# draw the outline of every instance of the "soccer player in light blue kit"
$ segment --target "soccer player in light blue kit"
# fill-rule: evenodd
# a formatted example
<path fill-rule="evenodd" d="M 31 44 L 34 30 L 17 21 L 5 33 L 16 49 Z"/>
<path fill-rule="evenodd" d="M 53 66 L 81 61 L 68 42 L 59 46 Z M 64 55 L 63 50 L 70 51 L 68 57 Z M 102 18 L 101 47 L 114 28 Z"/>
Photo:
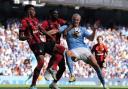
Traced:
<path fill-rule="evenodd" d="M 104 89 L 106 89 L 105 86 L 105 82 L 101 72 L 101 70 L 95 58 L 92 54 L 86 43 L 84 43 L 84 38 L 86 38 L 90 40 L 90 41 L 94 41 L 93 40 L 95 36 L 96 30 L 98 26 L 97 22 L 96 24 L 95 22 L 94 27 L 92 27 L 93 32 L 92 33 L 92 34 L 89 33 L 85 27 L 83 27 L 79 26 L 80 20 L 81 22 L 81 17 L 80 15 L 76 13 L 77 14 L 73 14 L 72 19 L 72 23 L 69 25 L 64 25 L 61 27 L 60 28 L 60 33 L 63 33 L 66 38 L 66 39 L 68 46 L 69 51 L 67 51 L 67 55 L 71 57 L 73 61 L 74 60 L 75 61 L 82 60 L 86 63 L 90 64 L 95 70 L 102 84 Z"/>

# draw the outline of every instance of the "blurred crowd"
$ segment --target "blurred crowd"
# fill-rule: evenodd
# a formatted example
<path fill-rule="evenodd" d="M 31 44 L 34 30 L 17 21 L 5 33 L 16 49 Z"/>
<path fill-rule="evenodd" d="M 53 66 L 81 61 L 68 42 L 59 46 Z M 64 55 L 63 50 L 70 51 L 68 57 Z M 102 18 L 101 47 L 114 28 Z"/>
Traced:
<path fill-rule="evenodd" d="M 19 28 L 20 24 L 19 20 L 13 19 L 9 19 L 11 20 L 7 21 L 7 27 L 5 30 L 4 26 L 1 26 L 0 29 L 0 75 L 19 76 L 27 76 L 31 74 L 36 64 L 36 60 L 34 55 L 30 49 L 27 42 L 25 41 L 19 41 L 18 36 Z M 128 78 L 128 28 L 124 27 L 119 27 L 118 29 L 102 28 L 98 28 L 97 31 L 95 39 L 98 35 L 102 35 L 104 39 L 104 42 L 107 46 L 109 50 L 108 53 L 108 55 L 105 60 L 104 67 L 102 71 L 104 75 L 104 77 L 108 79 L 113 78 Z M 96 74 L 93 68 L 87 64 L 81 61 L 77 61 L 79 62 L 74 63 L 74 74 L 78 77 L 91 78 L 96 77 Z M 45 64 L 42 70 L 41 74 L 43 75 L 47 66 L 50 56 L 51 55 L 46 54 L 45 60 Z M 85 39 L 85 42 L 89 45 L 90 49 L 94 44 L 98 43 L 96 41 L 96 38 L 93 42 L 86 39 Z M 67 67 L 66 70 L 63 75 L 63 77 L 69 77 L 69 72 Z M 61 44 L 65 46 L 66 46 L 66 42 L 62 37 L 61 42 Z M 88 31 L 91 32 L 89 25 L 88 27 Z"/>

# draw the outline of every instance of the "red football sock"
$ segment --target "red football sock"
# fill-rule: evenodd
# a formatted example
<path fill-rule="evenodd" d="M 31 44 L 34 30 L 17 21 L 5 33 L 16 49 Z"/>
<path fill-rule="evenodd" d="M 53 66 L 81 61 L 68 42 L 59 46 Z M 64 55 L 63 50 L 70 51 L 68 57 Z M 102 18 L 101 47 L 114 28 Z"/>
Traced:
<path fill-rule="evenodd" d="M 32 84 L 32 85 L 36 85 L 36 82 L 40 73 L 40 70 L 37 68 L 35 68 L 33 77 Z"/>
<path fill-rule="evenodd" d="M 56 54 L 54 60 L 52 67 L 54 70 L 57 70 L 57 67 L 59 63 L 63 60 L 63 55 L 61 54 Z"/>
<path fill-rule="evenodd" d="M 44 60 L 41 60 L 41 58 L 38 62 L 38 64 L 34 71 L 32 83 L 31 87 L 32 85 L 36 85 L 36 82 L 40 73 L 42 67 L 44 63 Z"/>

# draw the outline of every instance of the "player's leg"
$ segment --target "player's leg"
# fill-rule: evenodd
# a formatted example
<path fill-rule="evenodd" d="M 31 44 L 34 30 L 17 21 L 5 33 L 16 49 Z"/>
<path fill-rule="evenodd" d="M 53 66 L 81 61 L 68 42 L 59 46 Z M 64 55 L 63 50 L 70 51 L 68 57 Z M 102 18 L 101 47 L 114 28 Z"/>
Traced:
<path fill-rule="evenodd" d="M 47 42 L 44 44 L 44 48 L 45 52 L 51 55 L 51 57 L 48 63 L 48 65 L 44 74 L 44 78 L 47 80 L 50 80 L 51 79 L 51 75 L 49 70 L 52 66 L 55 60 L 54 60 L 56 55 L 54 51 L 53 53 L 54 45 L 55 47 L 55 42 Z M 55 67 L 54 68 L 57 72 L 57 67 Z"/>
<path fill-rule="evenodd" d="M 54 60 L 53 63 L 53 64 L 48 70 L 49 72 L 52 76 L 54 80 L 57 80 L 56 76 L 57 72 L 57 70 L 56 70 L 58 65 L 62 60 L 63 59 L 63 55 L 58 53 L 56 53 L 56 54 L 53 60 Z"/>
<path fill-rule="evenodd" d="M 101 59 L 96 59 L 96 60 L 98 64 L 101 69 L 103 68 L 103 65 L 104 61 L 99 60 Z"/>
<path fill-rule="evenodd" d="M 103 75 L 104 76 L 105 76 L 102 69 L 104 68 L 104 59 L 102 62 L 100 59 L 96 59 L 99 66 Z"/>
<path fill-rule="evenodd" d="M 50 61 L 49 61 L 47 69 L 51 68 L 51 67 L 55 70 L 57 70 L 57 66 L 58 64 L 61 60 L 59 59 L 62 59 L 58 57 L 57 53 L 63 54 L 63 53 L 65 49 L 63 46 L 57 45 L 53 42 L 47 42 L 45 45 L 45 51 L 51 55 Z"/>
<path fill-rule="evenodd" d="M 36 83 L 39 76 L 40 72 L 44 64 L 44 52 L 43 49 L 41 49 L 42 45 L 39 44 L 35 44 L 31 46 L 30 47 L 34 54 L 34 53 L 37 60 L 37 66 L 35 68 L 33 74 L 32 84 L 31 84 L 30 89 L 38 89 L 35 87 L 36 86 Z M 40 51 L 41 50 L 41 51 Z"/>
<path fill-rule="evenodd" d="M 60 63 L 58 64 L 59 68 L 58 72 L 57 70 L 56 78 L 58 79 L 54 80 L 53 81 L 49 86 L 51 89 L 60 89 L 57 85 L 58 80 L 59 81 L 63 74 L 66 68 L 65 65 L 65 61 L 63 56 L 62 59 Z"/>
<path fill-rule="evenodd" d="M 48 65 L 46 69 L 46 70 L 50 68 L 52 67 L 50 66 L 52 66 L 54 61 L 55 55 L 51 55 L 51 57 L 48 63 Z M 57 69 L 56 68 L 56 70 L 57 70 Z"/>
<path fill-rule="evenodd" d="M 51 54 L 50 52 L 52 52 L 53 55 L 52 56 L 48 64 L 48 66 L 46 72 L 45 72 L 45 78 L 46 80 L 50 80 L 48 75 L 49 75 L 49 73 L 52 75 L 53 79 L 55 79 L 56 80 L 57 66 L 58 66 L 58 64 L 62 61 L 63 58 L 63 54 L 65 50 L 65 48 L 62 46 L 61 45 L 57 44 L 55 46 L 53 50 L 50 51 L 50 52 L 48 52 L 49 51 L 49 49 L 46 50 L 48 53 Z M 48 45 L 47 45 L 48 46 Z M 48 48 L 48 47 L 47 47 Z M 51 49 L 52 49 L 52 48 Z M 54 53 L 54 54 L 53 54 Z"/>
<path fill-rule="evenodd" d="M 104 88 L 105 88 L 105 81 L 102 74 L 101 70 L 94 56 L 92 55 L 91 54 L 88 58 L 90 59 L 86 62 L 89 64 L 94 68 L 98 76 L 98 77 L 100 80 Z"/>
<path fill-rule="evenodd" d="M 65 49 L 64 47 L 58 44 L 56 44 L 54 48 L 55 55 L 53 63 L 54 64 L 50 67 L 52 68 L 49 68 L 50 73 L 51 73 L 53 78 L 56 80 L 56 73 L 55 75 L 57 67 L 60 63 L 62 60 L 63 62 L 63 57 L 65 56 L 63 56 Z"/>
<path fill-rule="evenodd" d="M 68 56 L 67 52 L 65 52 L 65 56 L 67 65 L 70 73 L 69 82 L 74 82 L 76 80 L 75 77 L 74 73 L 73 72 L 73 61 L 70 56 Z"/>
<path fill-rule="evenodd" d="M 41 70 L 44 64 L 44 56 L 42 55 L 40 55 L 36 57 L 37 59 L 37 65 L 35 69 L 34 70 L 33 74 L 32 85 L 31 83 L 30 89 L 38 89 L 36 88 L 35 88 L 37 80 L 39 76 Z"/>
<path fill-rule="evenodd" d="M 71 50 L 67 52 L 69 56 L 71 56 L 72 57 L 74 61 L 76 61 L 80 59 L 89 64 L 95 69 L 100 80 L 104 87 L 105 83 L 105 82 L 101 72 L 101 70 L 98 64 L 97 63 L 96 59 L 95 58 L 91 53 L 89 50 L 90 49 L 84 48 L 78 48 Z"/>
<path fill-rule="evenodd" d="M 77 61 L 79 60 L 77 56 L 76 56 L 72 50 L 67 50 L 69 51 L 66 51 L 67 56 L 71 57 L 72 61 L 76 62 Z"/>
<path fill-rule="evenodd" d="M 52 77 L 49 71 L 49 70 L 53 64 L 54 60 L 54 57 L 56 56 L 52 55 L 51 56 L 51 57 L 48 63 L 48 65 L 44 74 L 44 78 L 48 81 L 51 80 L 51 76 Z M 56 70 L 57 72 L 57 67 Z"/>

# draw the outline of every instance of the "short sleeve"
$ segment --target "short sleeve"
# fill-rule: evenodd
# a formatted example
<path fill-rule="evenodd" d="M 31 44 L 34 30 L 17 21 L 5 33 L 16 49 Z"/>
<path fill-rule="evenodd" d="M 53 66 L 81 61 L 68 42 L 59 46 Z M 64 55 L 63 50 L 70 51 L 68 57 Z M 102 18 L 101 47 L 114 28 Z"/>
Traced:
<path fill-rule="evenodd" d="M 92 34 L 85 28 L 87 27 L 82 27 L 82 30 L 84 34 L 84 37 L 88 37 Z"/>
<path fill-rule="evenodd" d="M 64 31 L 68 26 L 66 25 L 64 25 L 59 28 L 59 33 L 63 33 Z"/>
<path fill-rule="evenodd" d="M 43 21 L 41 25 L 42 29 L 45 30 L 48 28 L 48 21 Z"/>
<path fill-rule="evenodd" d="M 59 24 L 62 25 L 63 25 L 67 22 L 65 20 L 60 18 L 59 20 Z"/>
<path fill-rule="evenodd" d="M 24 18 L 21 22 L 20 32 L 21 31 L 25 31 L 28 26 L 26 20 Z"/>

